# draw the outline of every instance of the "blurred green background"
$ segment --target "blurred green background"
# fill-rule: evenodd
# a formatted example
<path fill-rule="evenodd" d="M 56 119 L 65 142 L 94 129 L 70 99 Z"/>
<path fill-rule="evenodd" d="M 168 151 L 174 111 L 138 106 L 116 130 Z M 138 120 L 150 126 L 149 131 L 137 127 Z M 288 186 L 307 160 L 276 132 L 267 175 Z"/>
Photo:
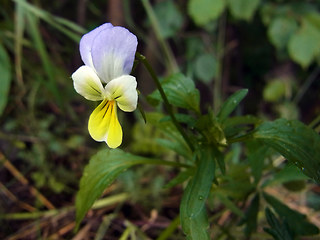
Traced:
<path fill-rule="evenodd" d="M 177 216 L 182 189 L 178 187 L 168 190 L 162 188 L 174 174 L 174 170 L 144 166 L 125 172 L 106 192 L 104 196 L 118 197 L 102 204 L 90 213 L 79 233 L 73 233 L 74 221 L 74 199 L 83 170 L 89 159 L 97 150 L 108 147 L 103 143 L 96 143 L 90 137 L 87 130 L 87 120 L 96 103 L 86 101 L 74 91 L 71 75 L 82 64 L 78 50 L 80 38 L 83 34 L 105 22 L 126 27 L 139 38 L 138 51 L 145 55 L 161 78 L 179 70 L 193 79 L 201 94 L 201 111 L 207 111 L 208 106 L 218 109 L 227 96 L 241 88 L 249 88 L 249 93 L 236 114 L 251 114 L 266 119 L 284 118 L 297 119 L 314 127 L 319 133 L 320 94 L 320 2 L 316 0 L 303 1 L 285 0 L 172 0 L 112 0 L 104 1 L 68 0 L 50 1 L 0 0 L 0 215 L 0 239 L 72 239 L 118 239 L 127 227 L 131 226 L 137 233 L 138 239 L 155 239 L 164 228 Z M 124 141 L 121 148 L 136 154 L 174 159 L 174 153 L 165 149 L 155 140 L 164 134 L 148 124 L 144 124 L 141 115 L 137 112 L 119 116 L 124 130 Z M 311 221 L 320 228 L 320 216 L 313 212 L 320 209 L 319 186 L 307 186 L 303 183 L 292 200 L 305 214 L 314 213 Z M 138 88 L 141 93 L 139 101 L 146 112 L 161 109 L 150 104 L 146 96 L 156 89 L 150 77 L 139 64 L 132 74 L 137 78 Z M 278 189 L 278 184 L 271 191 L 286 200 L 288 196 Z M 235 149 L 230 157 L 241 162 L 241 152 Z M 185 239 L 179 231 L 172 239 Z M 269 235 L 258 235 L 253 239 L 268 239 Z M 243 231 L 237 228 L 233 240 Z M 219 203 L 211 211 L 219 211 Z"/>

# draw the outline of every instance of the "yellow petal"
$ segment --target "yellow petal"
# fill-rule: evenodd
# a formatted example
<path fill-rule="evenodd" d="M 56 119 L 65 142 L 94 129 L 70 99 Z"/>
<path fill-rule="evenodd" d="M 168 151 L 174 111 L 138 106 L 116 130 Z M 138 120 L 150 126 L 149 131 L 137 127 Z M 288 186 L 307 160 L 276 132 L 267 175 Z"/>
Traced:
<path fill-rule="evenodd" d="M 105 99 L 105 100 L 100 103 L 92 113 L 90 116 L 88 125 L 88 129 L 91 136 L 94 140 L 99 141 L 104 141 L 106 135 L 108 131 L 110 119 L 111 118 L 105 117 L 109 115 L 111 110 L 109 101 Z"/>
<path fill-rule="evenodd" d="M 109 147 L 112 148 L 117 148 L 122 142 L 122 129 L 117 117 L 117 106 L 114 100 L 113 107 L 114 110 L 113 110 L 110 117 L 110 122 L 108 135 L 106 141 Z"/>
<path fill-rule="evenodd" d="M 109 101 L 106 99 L 101 102 L 99 106 L 94 110 L 90 116 L 88 125 L 88 129 L 91 136 L 94 140 L 99 141 L 106 141 L 106 142 L 110 148 L 116 148 L 121 144 L 122 140 L 122 129 L 117 117 L 117 109 L 115 101 Z"/>

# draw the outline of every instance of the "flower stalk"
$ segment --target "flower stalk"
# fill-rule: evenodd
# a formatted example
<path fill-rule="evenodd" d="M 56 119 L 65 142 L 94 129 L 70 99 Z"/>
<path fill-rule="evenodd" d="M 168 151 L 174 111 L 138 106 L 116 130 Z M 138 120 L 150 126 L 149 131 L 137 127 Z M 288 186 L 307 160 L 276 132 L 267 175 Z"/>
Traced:
<path fill-rule="evenodd" d="M 191 150 L 194 151 L 194 147 L 191 141 L 188 136 L 183 129 L 179 123 L 174 115 L 172 108 L 172 106 L 169 102 L 163 89 L 160 82 L 153 69 L 147 60 L 145 56 L 137 52 L 136 53 L 136 58 L 143 63 L 150 75 L 154 81 L 157 87 L 164 102 L 165 107 L 172 120 L 173 123 L 184 139 L 188 145 Z"/>

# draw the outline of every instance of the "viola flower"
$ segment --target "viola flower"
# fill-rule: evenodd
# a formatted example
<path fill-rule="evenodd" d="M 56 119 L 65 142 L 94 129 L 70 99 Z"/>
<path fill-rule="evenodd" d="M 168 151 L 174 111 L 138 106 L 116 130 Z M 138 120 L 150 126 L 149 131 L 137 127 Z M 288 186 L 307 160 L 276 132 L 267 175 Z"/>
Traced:
<path fill-rule="evenodd" d="M 137 40 L 136 36 L 123 27 L 114 27 L 111 23 L 106 23 L 85 34 L 80 41 L 80 52 L 81 58 L 85 65 L 82 66 L 73 73 L 72 76 L 75 91 L 87 99 L 93 101 L 102 101 L 95 109 L 90 116 L 88 124 L 88 129 L 92 138 L 97 141 L 105 141 L 110 148 L 116 148 L 122 143 L 122 129 L 117 116 L 117 107 L 126 112 L 131 112 L 135 110 L 137 106 L 138 95 L 136 90 L 137 84 L 135 77 L 129 75 L 132 69 L 137 45 Z"/>

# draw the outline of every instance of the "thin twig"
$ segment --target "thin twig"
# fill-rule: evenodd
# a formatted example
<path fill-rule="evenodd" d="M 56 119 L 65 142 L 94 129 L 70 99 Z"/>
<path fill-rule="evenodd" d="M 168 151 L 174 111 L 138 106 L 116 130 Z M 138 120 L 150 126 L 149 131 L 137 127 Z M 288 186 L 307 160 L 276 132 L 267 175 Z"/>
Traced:
<path fill-rule="evenodd" d="M 8 189 L 7 189 L 5 185 L 3 185 L 0 181 L 0 191 L 1 191 L 12 201 L 17 203 L 21 208 L 26 210 L 30 212 L 36 211 L 36 208 L 28 204 L 21 201 Z"/>
<path fill-rule="evenodd" d="M 69 232 L 73 230 L 75 226 L 75 222 L 71 222 L 61 228 L 55 233 L 51 235 L 51 236 L 47 238 L 49 239 L 61 239 L 62 236 Z"/>
<path fill-rule="evenodd" d="M 77 236 L 73 236 L 75 237 L 71 239 L 74 240 L 79 240 L 86 239 L 86 236 L 88 236 L 88 232 L 89 232 L 91 228 L 94 224 L 96 220 L 94 219 L 90 221 L 75 235 Z"/>
<path fill-rule="evenodd" d="M 23 135 L 15 134 L 4 133 L 0 131 L 0 139 L 1 139 L 12 141 L 16 141 L 17 140 L 25 142 L 30 142 L 35 143 L 40 141 L 40 139 L 34 136 Z"/>
<path fill-rule="evenodd" d="M 29 182 L 15 166 L 0 152 L 0 161 L 7 170 L 21 183 L 26 186 L 29 186 L 30 191 L 33 196 L 37 198 L 41 203 L 49 209 L 55 209 L 54 205 L 43 195 L 34 187 L 29 185 Z"/>

